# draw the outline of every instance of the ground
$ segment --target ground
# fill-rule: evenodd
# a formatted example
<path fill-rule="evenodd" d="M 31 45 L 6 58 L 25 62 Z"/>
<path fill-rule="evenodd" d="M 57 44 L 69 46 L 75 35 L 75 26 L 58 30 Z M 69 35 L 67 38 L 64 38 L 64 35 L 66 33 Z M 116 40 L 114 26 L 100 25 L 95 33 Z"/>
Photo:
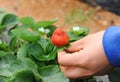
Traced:
<path fill-rule="evenodd" d="M 36 21 L 41 20 L 50 20 L 56 18 L 60 19 L 54 24 L 58 27 L 61 27 L 65 29 L 66 30 L 70 29 L 73 25 L 85 26 L 89 27 L 90 31 L 90 33 L 93 33 L 101 30 L 105 30 L 108 27 L 112 25 L 120 25 L 120 16 L 118 16 L 113 13 L 103 10 L 99 7 L 93 7 L 85 3 L 80 1 L 81 0 L 0 0 L 0 8 L 6 8 L 6 11 L 12 12 L 18 16 L 22 17 L 26 16 L 30 16 L 34 18 L 35 18 Z"/>

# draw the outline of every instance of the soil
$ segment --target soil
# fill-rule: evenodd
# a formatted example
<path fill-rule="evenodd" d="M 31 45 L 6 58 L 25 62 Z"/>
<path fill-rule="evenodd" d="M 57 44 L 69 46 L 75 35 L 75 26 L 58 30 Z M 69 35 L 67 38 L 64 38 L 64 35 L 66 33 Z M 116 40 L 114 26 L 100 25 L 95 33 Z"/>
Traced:
<path fill-rule="evenodd" d="M 101 30 L 105 30 L 107 28 L 112 25 L 120 25 L 120 16 L 115 15 L 115 14 L 108 11 L 106 11 L 102 9 L 98 6 L 99 7 L 93 7 L 85 3 L 80 1 L 81 0 L 0 0 L 0 8 L 6 8 L 6 11 L 12 12 L 13 13 L 20 17 L 29 16 L 33 17 L 36 21 L 41 20 L 51 20 L 55 18 L 56 18 L 60 19 L 54 24 L 58 27 L 61 27 L 65 29 L 66 30 L 70 29 L 72 26 L 76 24 L 80 26 L 85 26 L 89 27 L 90 31 L 90 33 L 93 33 Z"/>

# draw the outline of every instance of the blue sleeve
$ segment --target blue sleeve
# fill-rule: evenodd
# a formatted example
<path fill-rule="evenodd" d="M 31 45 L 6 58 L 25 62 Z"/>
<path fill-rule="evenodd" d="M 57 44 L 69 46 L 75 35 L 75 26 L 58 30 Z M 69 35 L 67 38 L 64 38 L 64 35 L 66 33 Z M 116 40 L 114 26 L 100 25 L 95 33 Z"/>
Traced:
<path fill-rule="evenodd" d="M 106 30 L 103 36 L 103 47 L 106 55 L 109 61 L 112 65 L 116 67 L 120 67 L 120 26 L 112 26 L 107 29 Z"/>

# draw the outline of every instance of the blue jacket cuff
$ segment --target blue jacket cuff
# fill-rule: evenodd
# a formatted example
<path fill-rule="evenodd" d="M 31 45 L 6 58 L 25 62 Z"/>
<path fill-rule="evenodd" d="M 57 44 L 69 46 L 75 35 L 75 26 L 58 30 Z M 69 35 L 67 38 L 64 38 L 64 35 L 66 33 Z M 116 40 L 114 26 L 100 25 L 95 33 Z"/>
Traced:
<path fill-rule="evenodd" d="M 112 26 L 107 29 L 106 30 L 103 36 L 103 47 L 106 55 L 109 61 L 112 65 L 116 67 L 120 67 L 120 26 Z"/>

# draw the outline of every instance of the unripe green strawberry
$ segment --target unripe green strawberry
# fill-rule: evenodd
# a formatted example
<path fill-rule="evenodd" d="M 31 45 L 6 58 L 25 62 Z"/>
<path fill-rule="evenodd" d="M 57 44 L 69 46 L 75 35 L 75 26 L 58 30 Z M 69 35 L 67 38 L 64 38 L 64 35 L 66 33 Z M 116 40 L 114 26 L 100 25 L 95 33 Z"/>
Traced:
<path fill-rule="evenodd" d="M 64 46 L 68 44 L 69 42 L 69 36 L 67 35 L 68 34 L 64 32 L 61 28 L 57 28 L 57 30 L 56 28 L 52 35 L 51 40 L 54 45 L 59 46 Z"/>

